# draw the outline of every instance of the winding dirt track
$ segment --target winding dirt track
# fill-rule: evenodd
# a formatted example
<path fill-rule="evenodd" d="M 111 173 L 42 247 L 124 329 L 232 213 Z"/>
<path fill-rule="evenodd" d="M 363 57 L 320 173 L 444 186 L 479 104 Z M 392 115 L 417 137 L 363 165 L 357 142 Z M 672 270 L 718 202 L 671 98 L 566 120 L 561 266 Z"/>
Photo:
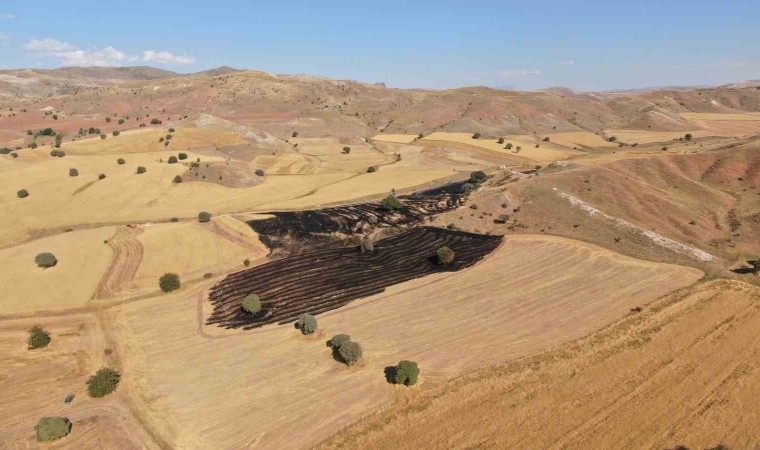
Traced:
<path fill-rule="evenodd" d="M 114 236 L 109 240 L 108 245 L 114 250 L 114 258 L 106 273 L 105 273 L 93 295 L 93 299 L 112 299 L 119 293 L 128 288 L 135 276 L 142 260 L 144 252 L 143 244 L 136 237 L 144 232 L 142 229 L 136 229 L 124 227 L 118 229 Z"/>

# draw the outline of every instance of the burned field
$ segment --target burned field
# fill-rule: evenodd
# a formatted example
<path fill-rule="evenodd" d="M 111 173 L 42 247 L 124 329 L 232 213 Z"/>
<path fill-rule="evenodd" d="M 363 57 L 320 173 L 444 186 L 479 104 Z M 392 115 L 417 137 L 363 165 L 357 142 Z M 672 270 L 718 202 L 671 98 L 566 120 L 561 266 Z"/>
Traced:
<path fill-rule="evenodd" d="M 209 299 L 214 308 L 207 322 L 221 327 L 250 329 L 273 323 L 281 324 L 295 321 L 299 315 L 306 313 L 315 315 L 341 307 L 354 300 L 382 292 L 386 287 L 441 271 L 456 271 L 472 266 L 499 246 L 502 237 L 478 234 L 421 226 L 374 243 L 374 252 L 362 253 L 357 247 L 344 247 L 312 252 L 279 260 L 229 275 L 210 290 Z M 242 298 L 253 292 L 261 297 L 263 309 L 257 314 L 247 314 L 241 307 Z M 445 245 L 455 252 L 454 262 L 446 266 L 438 266 L 435 260 L 436 250 Z"/>
<path fill-rule="evenodd" d="M 313 210 L 277 212 L 270 212 L 272 218 L 249 221 L 249 225 L 259 234 L 263 242 L 271 249 L 282 245 L 284 238 L 289 237 L 302 240 L 315 237 L 320 234 L 329 234 L 333 233 L 354 234 L 369 224 L 389 227 L 401 225 L 421 224 L 429 217 L 455 209 L 463 204 L 465 199 L 461 193 L 463 182 L 446 184 L 445 186 L 404 196 L 399 196 L 401 207 L 396 210 L 385 210 L 380 202 L 363 203 Z"/>

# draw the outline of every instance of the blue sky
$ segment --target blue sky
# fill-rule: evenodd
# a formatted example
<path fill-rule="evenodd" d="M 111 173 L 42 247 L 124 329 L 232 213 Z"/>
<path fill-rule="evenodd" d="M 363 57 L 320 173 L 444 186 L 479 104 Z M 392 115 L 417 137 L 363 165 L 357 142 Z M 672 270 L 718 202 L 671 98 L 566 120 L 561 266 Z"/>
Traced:
<path fill-rule="evenodd" d="M 531 89 L 560 85 L 586 90 L 599 90 L 670 85 L 720 84 L 748 79 L 760 79 L 760 1 L 657 1 L 617 2 L 613 0 L 576 2 L 560 1 L 375 1 L 366 6 L 356 1 L 323 2 L 169 1 L 51 1 L 5 0 L 0 3 L 0 68 L 40 67 L 51 68 L 66 65 L 150 65 L 187 73 L 223 65 L 279 73 L 305 73 L 371 82 L 382 81 L 393 87 L 446 88 L 473 85 Z"/>

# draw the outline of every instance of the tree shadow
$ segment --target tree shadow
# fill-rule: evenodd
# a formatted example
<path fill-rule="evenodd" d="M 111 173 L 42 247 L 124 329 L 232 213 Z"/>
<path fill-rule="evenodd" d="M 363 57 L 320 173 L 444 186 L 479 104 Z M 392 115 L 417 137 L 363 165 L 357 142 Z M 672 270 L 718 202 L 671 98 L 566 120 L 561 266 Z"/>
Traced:
<path fill-rule="evenodd" d="M 391 384 L 395 384 L 396 371 L 396 367 L 394 366 L 388 366 L 384 368 L 384 372 L 385 376 L 387 382 Z"/>

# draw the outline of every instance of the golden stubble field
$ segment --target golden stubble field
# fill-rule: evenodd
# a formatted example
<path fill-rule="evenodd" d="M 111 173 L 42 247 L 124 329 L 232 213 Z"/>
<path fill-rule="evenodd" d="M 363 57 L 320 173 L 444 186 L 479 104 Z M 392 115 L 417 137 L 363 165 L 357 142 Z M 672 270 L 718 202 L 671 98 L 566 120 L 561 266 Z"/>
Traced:
<path fill-rule="evenodd" d="M 127 387 L 148 430 L 172 446 L 188 448 L 222 447 L 301 448 L 311 446 L 402 393 L 385 381 L 383 369 L 403 359 L 417 360 L 422 370 L 422 387 L 480 367 L 539 351 L 585 335 L 672 290 L 691 284 L 703 275 L 696 269 L 639 261 L 587 244 L 549 236 L 511 236 L 498 251 L 474 268 L 454 274 L 440 274 L 391 287 L 387 291 L 318 317 L 321 331 L 314 337 L 305 337 L 287 324 L 246 332 L 203 326 L 203 319 L 209 311 L 204 291 L 211 283 L 193 285 L 177 293 L 135 302 L 107 310 L 104 317 L 118 347 Z M 364 346 L 364 362 L 350 370 L 334 360 L 324 342 L 336 333 L 347 333 Z"/>

